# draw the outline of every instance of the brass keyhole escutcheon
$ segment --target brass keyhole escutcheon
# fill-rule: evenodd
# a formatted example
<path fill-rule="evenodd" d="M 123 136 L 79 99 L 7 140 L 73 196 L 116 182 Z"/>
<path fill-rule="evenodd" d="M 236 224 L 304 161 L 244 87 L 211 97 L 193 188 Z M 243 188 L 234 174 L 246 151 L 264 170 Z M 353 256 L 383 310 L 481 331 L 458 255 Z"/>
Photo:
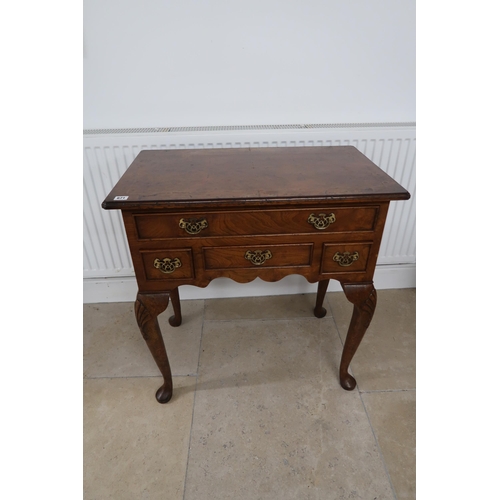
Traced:
<path fill-rule="evenodd" d="M 198 234 L 204 229 L 208 228 L 208 221 L 204 218 L 193 218 L 187 219 L 181 218 L 179 222 L 179 227 L 185 230 L 189 234 Z"/>
<path fill-rule="evenodd" d="M 154 267 L 158 269 L 162 272 L 168 274 L 173 273 L 177 268 L 181 267 L 182 263 L 181 263 L 180 259 L 176 258 L 172 259 L 168 258 L 160 259 L 156 258 L 154 262 Z"/>
<path fill-rule="evenodd" d="M 310 214 L 308 218 L 307 222 L 313 225 L 317 230 L 323 230 L 327 228 L 330 224 L 335 222 L 337 220 L 333 212 L 328 215 L 324 214 L 319 214 L 316 217 L 314 214 Z"/>
<path fill-rule="evenodd" d="M 257 265 L 262 265 L 265 261 L 270 259 L 272 258 L 272 254 L 270 250 L 260 250 L 250 251 L 250 250 L 245 253 L 245 259 L 249 260 L 252 264 Z"/>
<path fill-rule="evenodd" d="M 343 252 L 345 253 L 335 252 L 337 253 L 333 256 L 333 260 L 343 267 L 347 267 L 353 264 L 353 262 L 357 261 L 359 259 L 359 255 L 357 251 L 351 254 L 350 252 Z"/>

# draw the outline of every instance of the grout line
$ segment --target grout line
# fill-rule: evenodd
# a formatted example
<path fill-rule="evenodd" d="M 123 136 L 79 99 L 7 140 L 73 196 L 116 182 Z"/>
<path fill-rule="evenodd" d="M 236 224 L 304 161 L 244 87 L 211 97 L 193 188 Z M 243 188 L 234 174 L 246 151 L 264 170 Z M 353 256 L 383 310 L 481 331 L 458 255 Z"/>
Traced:
<path fill-rule="evenodd" d="M 379 393 L 399 392 L 414 392 L 416 391 L 415 387 L 410 389 L 391 389 L 371 390 L 360 390 L 358 391 L 362 394 Z"/>
<path fill-rule="evenodd" d="M 162 375 L 134 375 L 130 376 L 124 375 L 126 376 L 103 376 L 83 377 L 83 380 L 89 380 L 110 379 L 123 379 L 156 378 L 162 378 Z M 197 376 L 197 373 L 191 373 L 187 374 L 182 374 L 172 375 L 172 378 L 179 377 L 193 377 Z"/>
<path fill-rule="evenodd" d="M 334 308 L 330 300 L 329 299 L 329 293 L 327 293 L 325 297 L 327 301 L 331 311 L 331 316 L 333 320 L 336 329 L 340 338 L 341 344 L 343 348 L 344 344 L 344 343 L 341 336 L 340 329 L 334 314 Z M 345 293 L 344 296 L 345 298 Z"/>
<path fill-rule="evenodd" d="M 250 321 L 261 322 L 274 321 L 309 320 L 328 319 L 334 317 L 331 315 L 327 315 L 322 318 L 317 318 L 314 316 L 304 316 L 302 317 L 298 316 L 294 317 L 278 318 L 265 318 L 251 317 L 245 318 L 223 319 L 209 319 L 203 320 L 210 323 L 213 322 L 227 322 Z"/>
<path fill-rule="evenodd" d="M 330 302 L 328 296 L 328 292 L 325 297 L 326 301 L 327 301 L 329 306 L 332 313 L 331 317 L 333 321 L 334 325 L 336 331 L 343 349 L 344 345 L 344 342 L 342 341 L 342 337 L 340 333 L 340 330 L 335 319 L 335 317 L 333 313 L 333 308 Z"/>
<path fill-rule="evenodd" d="M 365 404 L 363 400 L 362 394 L 369 391 L 362 392 L 359 388 L 359 384 L 356 384 L 356 389 L 358 393 L 359 399 L 360 399 L 367 417 L 369 425 L 375 440 L 376 445 L 380 455 L 386 475 L 389 481 L 395 500 L 398 500 L 395 491 L 391 478 L 386 465 L 384 457 L 374 430 L 367 410 Z M 330 307 L 332 312 L 332 316 L 336 330 L 343 348 L 344 346 L 340 332 L 340 330 L 335 319 L 333 308 L 328 298 L 328 294 L 326 294 L 326 298 Z M 351 372 L 353 376 L 355 375 L 352 371 L 351 367 Z"/>
<path fill-rule="evenodd" d="M 358 392 L 366 415 L 376 443 L 377 448 L 379 452 L 383 465 L 385 471 L 394 496 L 394 500 L 398 500 L 392 480 L 386 464 L 386 462 L 380 446 L 370 418 L 369 414 L 367 410 L 361 393 L 358 387 Z"/>
<path fill-rule="evenodd" d="M 186 462 L 186 468 L 185 473 L 183 494 L 182 498 L 184 500 L 186 492 L 187 477 L 190 457 L 192 434 L 196 401 L 198 381 L 200 370 L 200 361 L 202 349 L 202 344 L 205 319 L 206 301 L 207 300 L 203 299 L 203 315 L 202 319 L 200 339 L 199 346 L 199 353 L 198 358 L 196 379 L 194 393 L 193 398 L 193 402 L 191 422 L 188 444 L 188 450 Z"/>

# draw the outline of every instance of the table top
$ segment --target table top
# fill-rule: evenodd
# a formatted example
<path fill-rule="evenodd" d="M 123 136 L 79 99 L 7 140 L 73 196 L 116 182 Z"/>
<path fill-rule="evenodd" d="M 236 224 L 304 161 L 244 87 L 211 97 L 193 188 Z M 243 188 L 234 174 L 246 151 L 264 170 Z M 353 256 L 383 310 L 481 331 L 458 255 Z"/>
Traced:
<path fill-rule="evenodd" d="M 142 150 L 101 205 L 106 209 L 150 209 L 166 207 L 205 205 L 215 203 L 220 206 L 231 204 L 260 205 L 273 202 L 300 203 L 322 201 L 372 201 L 403 200 L 411 197 L 407 191 L 353 146 L 330 146 L 322 147 L 244 148 L 221 149 L 157 150 Z"/>

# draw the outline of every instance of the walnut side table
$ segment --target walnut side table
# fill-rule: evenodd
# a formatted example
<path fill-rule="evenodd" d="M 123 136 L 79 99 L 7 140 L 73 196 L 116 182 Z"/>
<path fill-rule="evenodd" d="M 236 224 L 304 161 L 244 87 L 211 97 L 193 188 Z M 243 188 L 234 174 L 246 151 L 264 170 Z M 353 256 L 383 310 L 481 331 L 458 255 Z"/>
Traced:
<path fill-rule="evenodd" d="M 319 283 L 314 315 L 321 319 L 327 312 L 322 306 L 330 278 L 338 280 L 354 308 L 342 354 L 339 377 L 341 386 L 347 390 L 355 389 L 356 381 L 348 372 L 349 365 L 371 321 L 376 305 L 376 292 L 372 282 L 390 200 L 409 200 L 410 194 L 353 146 L 308 147 L 182 150 L 142 150 L 101 205 L 105 209 L 121 209 L 138 285 L 135 313 L 140 330 L 165 381 L 155 395 L 159 403 L 168 403 L 173 391 L 170 365 L 157 319 L 171 300 L 174 314 L 169 320 L 171 326 L 179 326 L 182 321 L 178 287 L 184 284 L 205 287 L 215 278 L 228 277 L 240 283 L 250 282 L 258 277 L 271 283 L 291 274 L 303 275 L 310 283 Z"/>

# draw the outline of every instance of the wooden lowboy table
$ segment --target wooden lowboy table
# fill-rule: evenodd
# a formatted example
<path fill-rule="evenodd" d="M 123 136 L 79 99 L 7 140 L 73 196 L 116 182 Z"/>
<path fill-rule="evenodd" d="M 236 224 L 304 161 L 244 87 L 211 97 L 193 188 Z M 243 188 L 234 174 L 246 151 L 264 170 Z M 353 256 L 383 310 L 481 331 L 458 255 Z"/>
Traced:
<path fill-rule="evenodd" d="M 327 313 L 322 305 L 330 278 L 338 280 L 354 308 L 341 359 L 339 382 L 345 390 L 353 390 L 357 382 L 348 372 L 348 367 L 372 318 L 377 303 L 373 277 L 390 200 L 408 200 L 408 192 L 352 146 L 313 147 L 191 150 L 146 150 L 139 154 L 102 204 L 103 209 L 121 209 L 138 285 L 135 313 L 140 330 L 164 378 L 164 383 L 155 396 L 160 403 L 167 403 L 172 396 L 172 375 L 157 317 L 172 302 L 174 314 L 169 320 L 171 326 L 179 326 L 182 321 L 178 287 L 185 284 L 206 287 L 215 278 L 228 277 L 240 283 L 249 282 L 258 277 L 266 281 L 277 281 L 290 274 L 302 274 L 310 283 L 319 282 L 314 316 L 321 318 Z"/>

